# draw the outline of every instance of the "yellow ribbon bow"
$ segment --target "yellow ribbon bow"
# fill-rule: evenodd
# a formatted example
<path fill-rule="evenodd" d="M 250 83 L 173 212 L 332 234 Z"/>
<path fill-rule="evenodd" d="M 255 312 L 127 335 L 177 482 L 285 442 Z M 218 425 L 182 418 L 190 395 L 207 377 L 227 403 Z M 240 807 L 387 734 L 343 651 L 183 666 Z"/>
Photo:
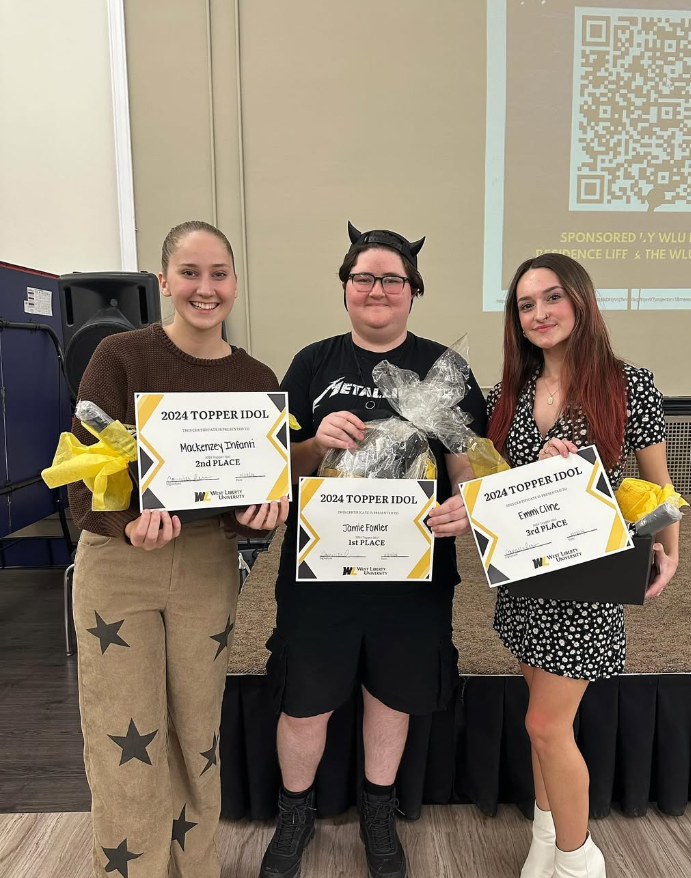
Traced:
<path fill-rule="evenodd" d="M 132 481 L 128 471 L 128 463 L 137 459 L 137 447 L 135 439 L 119 421 L 114 421 L 99 433 L 84 425 L 99 441 L 92 445 L 84 445 L 70 431 L 61 434 L 52 465 L 41 472 L 42 478 L 51 489 L 82 480 L 93 494 L 92 507 L 93 511 L 123 511 L 129 508 L 132 489 Z"/>
<path fill-rule="evenodd" d="M 689 504 L 677 493 L 672 485 L 668 484 L 663 487 L 641 479 L 628 478 L 623 480 L 616 492 L 616 498 L 623 516 L 626 521 L 633 523 L 647 515 L 664 502 L 668 502 L 678 509 Z"/>

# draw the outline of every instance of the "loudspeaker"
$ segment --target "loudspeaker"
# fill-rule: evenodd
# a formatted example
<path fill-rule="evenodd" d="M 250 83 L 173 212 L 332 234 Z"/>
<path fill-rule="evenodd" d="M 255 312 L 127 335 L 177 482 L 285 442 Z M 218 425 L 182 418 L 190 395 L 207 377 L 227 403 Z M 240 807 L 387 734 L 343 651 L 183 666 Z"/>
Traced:
<path fill-rule="evenodd" d="M 75 397 L 81 378 L 94 351 L 102 339 L 110 335 L 144 327 L 160 319 L 161 314 L 158 279 L 154 274 L 146 272 L 97 272 L 63 275 L 58 279 L 65 355 L 66 376 L 72 393 Z"/>

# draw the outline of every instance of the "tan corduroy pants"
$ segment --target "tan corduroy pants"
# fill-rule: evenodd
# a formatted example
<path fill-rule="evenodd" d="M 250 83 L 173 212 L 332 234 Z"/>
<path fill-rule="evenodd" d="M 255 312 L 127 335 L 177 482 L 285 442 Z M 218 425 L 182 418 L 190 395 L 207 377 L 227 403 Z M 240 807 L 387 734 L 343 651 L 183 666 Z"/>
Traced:
<path fill-rule="evenodd" d="M 78 643 L 80 704 L 87 776 L 91 788 L 94 837 L 94 875 L 98 878 L 167 878 L 220 878 L 215 838 L 220 810 L 219 743 L 220 712 L 239 586 L 236 536 L 224 532 L 218 517 L 183 525 L 181 536 L 161 549 L 148 552 L 120 540 L 83 531 L 76 554 L 74 584 L 74 612 Z"/>

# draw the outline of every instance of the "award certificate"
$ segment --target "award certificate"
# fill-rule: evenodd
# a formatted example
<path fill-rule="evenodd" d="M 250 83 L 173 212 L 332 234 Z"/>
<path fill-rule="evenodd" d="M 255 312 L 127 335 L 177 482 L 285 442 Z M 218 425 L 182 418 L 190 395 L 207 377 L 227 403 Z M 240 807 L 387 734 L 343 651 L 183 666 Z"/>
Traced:
<path fill-rule="evenodd" d="M 436 480 L 336 478 L 309 477 L 300 479 L 298 532 L 297 539 L 297 581 L 346 581 L 356 579 L 363 581 L 431 581 L 434 539 L 426 523 L 428 512 L 436 505 Z"/>
<path fill-rule="evenodd" d="M 565 458 L 557 456 L 462 484 L 461 490 L 488 583 L 492 587 L 547 573 L 632 548 L 633 544 L 595 446 L 588 446 Z"/>
<path fill-rule="evenodd" d="M 136 393 L 135 401 L 139 467 L 140 508 L 176 511 L 257 504 L 291 495 L 287 394 L 280 392 L 232 392 L 180 393 Z"/>

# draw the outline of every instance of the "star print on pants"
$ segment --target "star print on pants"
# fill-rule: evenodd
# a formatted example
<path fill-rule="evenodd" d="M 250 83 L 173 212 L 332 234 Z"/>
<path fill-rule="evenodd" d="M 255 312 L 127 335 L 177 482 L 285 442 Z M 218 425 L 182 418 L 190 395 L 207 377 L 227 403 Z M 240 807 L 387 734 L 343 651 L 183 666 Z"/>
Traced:
<path fill-rule="evenodd" d="M 202 771 L 200 776 L 202 775 L 214 765 L 217 765 L 217 754 L 216 750 L 218 742 L 218 738 L 216 733 L 214 733 L 212 747 L 206 751 L 199 754 L 207 759 L 207 764 Z"/>
<path fill-rule="evenodd" d="M 101 848 L 109 861 L 105 868 L 105 872 L 113 872 L 117 870 L 123 878 L 128 878 L 128 861 L 142 857 L 141 853 L 132 853 L 127 850 L 127 839 L 124 839 L 117 848 L 111 849 Z"/>
<path fill-rule="evenodd" d="M 129 648 L 130 646 L 126 641 L 119 636 L 118 632 L 125 619 L 111 623 L 106 623 L 99 614 L 95 611 L 96 627 L 87 629 L 87 632 L 92 634 L 100 640 L 101 651 L 102 656 L 110 645 L 118 645 Z"/>
<path fill-rule="evenodd" d="M 183 852 L 185 848 L 185 839 L 186 833 L 199 824 L 193 822 L 187 821 L 185 816 L 186 808 L 186 803 L 182 809 L 179 818 L 173 820 L 172 840 L 178 842 Z"/>
<path fill-rule="evenodd" d="M 123 736 L 108 735 L 122 750 L 121 758 L 119 764 L 122 765 L 133 759 L 137 759 L 149 765 L 152 764 L 146 748 L 147 748 L 159 730 L 144 735 L 140 735 L 132 718 L 129 724 L 127 734 Z"/>
<path fill-rule="evenodd" d="M 230 617 L 229 615 L 224 631 L 221 632 L 215 635 L 210 636 L 210 639 L 217 641 L 219 645 L 215 656 L 214 660 L 218 658 L 222 651 L 227 648 L 229 635 L 235 626 L 230 622 Z"/>

